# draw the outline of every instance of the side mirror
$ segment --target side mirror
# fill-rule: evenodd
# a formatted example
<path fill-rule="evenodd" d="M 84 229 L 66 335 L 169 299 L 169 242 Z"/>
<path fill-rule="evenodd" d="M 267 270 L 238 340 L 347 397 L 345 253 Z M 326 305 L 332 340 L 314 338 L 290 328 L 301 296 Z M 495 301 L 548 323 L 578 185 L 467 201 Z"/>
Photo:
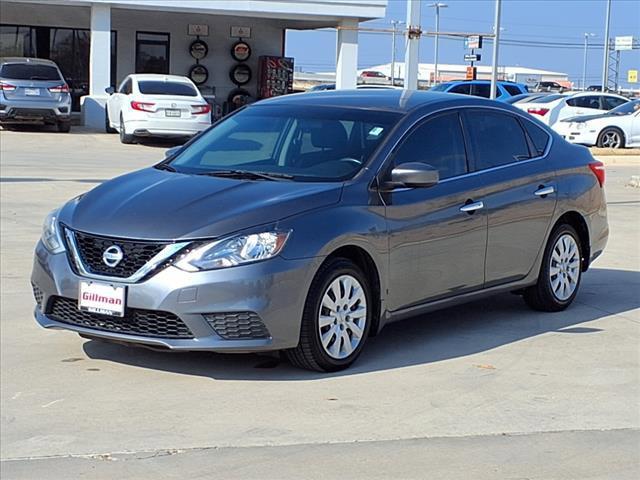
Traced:
<path fill-rule="evenodd" d="M 177 154 L 181 150 L 182 146 L 175 146 L 177 147 L 173 147 L 165 151 L 165 159 L 172 157 Z"/>
<path fill-rule="evenodd" d="M 111 86 L 106 88 L 105 87 L 105 92 L 110 95 L 113 95 L 115 92 L 115 88 Z"/>
<path fill-rule="evenodd" d="M 428 164 L 420 162 L 408 162 L 395 167 L 391 172 L 391 181 L 384 187 L 399 188 L 407 187 L 410 188 L 426 188 L 436 185 L 439 181 L 439 172 L 435 168 Z"/>

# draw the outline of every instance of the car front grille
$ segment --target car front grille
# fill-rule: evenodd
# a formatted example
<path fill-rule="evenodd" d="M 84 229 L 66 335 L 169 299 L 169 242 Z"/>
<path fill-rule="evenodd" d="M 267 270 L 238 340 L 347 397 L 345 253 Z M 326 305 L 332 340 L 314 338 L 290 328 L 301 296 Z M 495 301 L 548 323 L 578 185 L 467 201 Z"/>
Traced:
<path fill-rule="evenodd" d="M 253 312 L 235 312 L 233 313 L 214 313 L 206 314 L 205 318 L 209 324 L 221 338 L 229 340 L 258 339 L 270 338 L 270 333 L 258 315 Z"/>
<path fill-rule="evenodd" d="M 116 333 L 138 335 L 161 338 L 193 338 L 193 334 L 180 318 L 173 313 L 161 311 L 127 308 L 124 317 L 107 316 L 79 310 L 77 304 L 77 300 L 63 297 L 54 297 L 50 302 L 47 316 L 59 322 L 104 331 Z"/>
<path fill-rule="evenodd" d="M 42 311 L 42 302 L 44 297 L 44 293 L 43 292 L 38 286 L 33 283 L 32 282 L 32 286 L 33 294 L 37 305 Z"/>
<path fill-rule="evenodd" d="M 126 278 L 131 276 L 165 248 L 170 242 L 135 241 L 106 237 L 96 236 L 74 231 L 74 235 L 81 261 L 89 272 L 94 274 L 122 278 Z M 123 259 L 114 267 L 110 267 L 103 262 L 103 255 L 106 249 L 114 245 L 119 246 L 123 253 Z"/>

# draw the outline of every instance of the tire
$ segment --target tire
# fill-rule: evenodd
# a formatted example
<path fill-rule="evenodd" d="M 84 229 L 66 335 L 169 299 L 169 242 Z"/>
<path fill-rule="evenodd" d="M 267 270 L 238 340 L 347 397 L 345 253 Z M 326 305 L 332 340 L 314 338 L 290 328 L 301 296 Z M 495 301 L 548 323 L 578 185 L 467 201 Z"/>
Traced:
<path fill-rule="evenodd" d="M 57 128 L 58 132 L 65 133 L 69 133 L 71 128 L 71 126 L 70 121 L 60 121 L 58 122 L 57 123 Z"/>
<path fill-rule="evenodd" d="M 613 127 L 606 128 L 599 134 L 597 142 L 597 146 L 603 148 L 612 148 L 616 149 L 625 147 L 625 140 L 624 133 L 620 129 Z"/>
<path fill-rule="evenodd" d="M 110 122 L 108 114 L 108 110 L 105 106 L 105 129 L 106 133 L 110 134 L 114 134 L 119 132 L 115 129 L 110 126 Z"/>
<path fill-rule="evenodd" d="M 550 312 L 557 312 L 566 309 L 574 300 L 578 292 L 582 275 L 582 252 L 580 239 L 575 229 L 567 224 L 561 224 L 555 228 L 550 237 L 546 247 L 540 271 L 536 285 L 525 289 L 523 297 L 526 303 L 535 310 Z M 559 258 L 562 262 L 558 263 Z"/>
<path fill-rule="evenodd" d="M 133 144 L 135 141 L 135 136 L 131 134 L 126 134 L 125 129 L 123 118 L 121 114 L 120 116 L 120 122 L 119 135 L 121 143 L 126 144 Z"/>
<path fill-rule="evenodd" d="M 362 271 L 352 261 L 342 258 L 334 258 L 322 265 L 311 284 L 303 312 L 299 344 L 296 348 L 284 351 L 285 355 L 294 366 L 304 369 L 325 372 L 332 372 L 342 370 L 350 366 L 360 354 L 366 342 L 372 321 L 373 302 L 369 281 Z M 335 299 L 349 303 L 353 302 L 351 306 L 338 305 L 337 312 L 326 307 L 327 303 L 332 303 Z M 346 294 L 333 299 L 330 292 L 344 292 L 348 289 Z M 320 327 L 321 316 L 326 324 Z M 322 340 L 323 337 L 328 340 L 325 347 Z M 330 318 L 334 320 L 327 323 Z"/>

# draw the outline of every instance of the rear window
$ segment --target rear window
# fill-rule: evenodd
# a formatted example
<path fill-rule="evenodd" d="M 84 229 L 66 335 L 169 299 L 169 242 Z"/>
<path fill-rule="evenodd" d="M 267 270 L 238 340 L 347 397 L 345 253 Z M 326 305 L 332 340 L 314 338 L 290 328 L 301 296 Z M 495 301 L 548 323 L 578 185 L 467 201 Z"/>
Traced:
<path fill-rule="evenodd" d="M 189 84 L 177 82 L 153 81 L 138 81 L 139 92 L 143 94 L 156 95 L 188 96 L 197 96 L 197 91 Z"/>
<path fill-rule="evenodd" d="M 530 103 L 550 103 L 557 100 L 562 98 L 566 96 L 564 95 L 548 95 L 541 97 L 534 100 Z"/>
<path fill-rule="evenodd" d="M 5 64 L 0 71 L 0 77 L 15 80 L 38 80 L 53 81 L 62 80 L 58 70 L 56 67 L 47 65 L 25 64 Z"/>

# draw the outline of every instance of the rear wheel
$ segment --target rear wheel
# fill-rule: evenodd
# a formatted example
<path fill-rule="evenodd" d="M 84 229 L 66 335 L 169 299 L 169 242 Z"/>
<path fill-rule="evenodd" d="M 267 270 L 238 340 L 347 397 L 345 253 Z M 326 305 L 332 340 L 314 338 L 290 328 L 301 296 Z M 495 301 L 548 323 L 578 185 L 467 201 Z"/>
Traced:
<path fill-rule="evenodd" d="M 121 143 L 126 144 L 133 144 L 135 140 L 135 136 L 131 134 L 127 134 L 126 132 L 125 125 L 122 114 L 120 116 L 120 122 L 119 135 Z"/>
<path fill-rule="evenodd" d="M 573 301 L 577 294 L 581 279 L 582 267 L 582 255 L 579 237 L 574 228 L 567 224 L 562 224 L 555 229 L 550 238 L 546 248 L 537 283 L 524 291 L 524 299 L 529 306 L 536 310 L 554 312 L 566 309 Z"/>
<path fill-rule="evenodd" d="M 58 132 L 65 133 L 71 132 L 70 131 L 71 126 L 70 121 L 58 121 L 57 124 L 57 128 Z"/>
<path fill-rule="evenodd" d="M 373 308 L 369 284 L 365 275 L 352 261 L 336 257 L 323 265 L 312 282 L 303 313 L 299 346 L 284 353 L 293 365 L 305 369 L 326 372 L 337 371 L 348 367 L 355 361 L 363 349 L 371 323 L 371 313 Z"/>
<path fill-rule="evenodd" d="M 624 134 L 617 128 L 610 127 L 612 128 L 607 128 L 601 132 L 598 138 L 597 145 L 598 147 L 607 148 L 624 148 L 625 144 Z"/>

